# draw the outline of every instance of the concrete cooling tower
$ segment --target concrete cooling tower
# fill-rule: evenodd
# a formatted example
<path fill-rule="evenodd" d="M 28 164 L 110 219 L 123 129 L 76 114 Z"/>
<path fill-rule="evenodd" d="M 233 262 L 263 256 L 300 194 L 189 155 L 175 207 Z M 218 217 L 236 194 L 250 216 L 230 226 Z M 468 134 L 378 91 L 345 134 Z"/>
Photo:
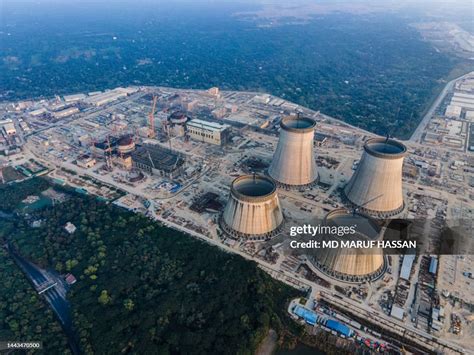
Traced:
<path fill-rule="evenodd" d="M 286 188 L 308 186 L 316 182 L 318 178 L 314 156 L 314 150 L 313 146 L 314 138 L 315 121 L 309 118 L 294 116 L 287 116 L 282 119 L 279 141 L 270 166 L 268 172 L 271 178 L 275 180 L 277 183 Z"/>
<path fill-rule="evenodd" d="M 264 176 L 256 175 L 245 175 L 235 179 L 232 184 L 229 198 L 220 222 L 222 229 L 231 236 L 248 238 L 257 237 L 270 238 L 278 232 L 283 220 L 283 216 L 276 190 L 276 185 L 272 180 Z"/>
<path fill-rule="evenodd" d="M 377 247 L 371 248 L 357 248 L 340 247 L 336 248 L 325 248 L 315 249 L 308 257 L 318 269 L 330 276 L 346 282 L 359 282 L 372 281 L 382 276 L 385 271 L 385 264 L 383 250 Z M 323 225 L 333 227 L 348 227 L 356 225 L 355 234 L 347 234 L 341 237 L 334 233 L 322 235 L 322 240 L 355 241 L 375 241 L 383 239 L 383 229 L 374 220 L 367 216 L 359 213 L 353 213 L 344 209 L 337 209 L 328 213 L 324 219 Z"/>
<path fill-rule="evenodd" d="M 357 168 L 355 172 L 344 190 L 344 194 L 351 204 L 359 207 L 359 210 L 368 214 L 379 217 L 389 217 L 398 214 L 403 210 L 404 206 L 402 186 L 402 171 L 403 161 L 407 151 L 406 147 L 403 144 L 391 139 L 379 138 L 368 139 L 364 146 L 364 152 Z"/>

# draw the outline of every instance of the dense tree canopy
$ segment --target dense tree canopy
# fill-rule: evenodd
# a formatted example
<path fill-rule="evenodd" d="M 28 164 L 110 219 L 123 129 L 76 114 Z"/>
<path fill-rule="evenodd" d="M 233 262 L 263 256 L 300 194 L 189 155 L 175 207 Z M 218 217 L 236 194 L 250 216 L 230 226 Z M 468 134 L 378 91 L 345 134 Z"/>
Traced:
<path fill-rule="evenodd" d="M 62 354 L 69 354 L 70 352 L 67 346 L 67 340 L 58 322 L 54 317 L 53 313 L 43 299 L 39 296 L 23 274 L 8 255 L 6 249 L 0 248 L 0 278 L 1 282 L 0 291 L 0 341 L 40 341 L 44 344 L 42 353 L 47 354 L 55 354 L 59 348 Z M 4 231 L 2 224 L 0 222 L 0 229 Z"/>
<path fill-rule="evenodd" d="M 37 194 L 47 189 L 49 185 L 46 180 L 42 179 L 32 179 L 26 182 L 15 184 L 8 185 L 6 184 L 0 184 L 0 211 L 7 212 L 11 212 L 18 207 L 19 203 L 28 196 L 33 194 Z"/>
<path fill-rule="evenodd" d="M 385 134 L 389 131 L 395 136 L 404 137 L 416 127 L 422 112 L 454 67 L 461 63 L 457 58 L 439 52 L 430 44 L 423 41 L 419 33 L 409 25 L 409 20 L 393 14 L 378 13 L 359 15 L 344 13 L 322 15 L 298 24 L 281 24 L 277 26 L 264 26 L 250 18 L 244 21 L 232 15 L 236 12 L 248 10 L 249 5 L 214 3 L 208 9 L 203 3 L 165 4 L 154 5 L 149 1 L 145 6 L 125 5 L 68 6 L 67 9 L 38 7 L 26 14 L 16 10 L 4 19 L 15 24 L 13 33 L 3 38 L 3 52 L 0 56 L 3 96 L 10 99 L 89 91 L 125 85 L 158 85 L 199 89 L 217 86 L 224 89 L 264 91 L 312 108 L 375 132 Z"/>
<path fill-rule="evenodd" d="M 91 197 L 74 196 L 59 206 L 51 207 L 35 212 L 34 218 L 44 221 L 40 228 L 32 228 L 26 219 L 19 218 L 7 222 L 8 237 L 23 255 L 46 268 L 53 268 L 62 273 L 71 272 L 79 279 L 67 296 L 72 304 L 74 321 L 81 347 L 88 353 L 117 353 L 125 350 L 134 353 L 251 353 L 271 326 L 279 330 L 288 320 L 286 313 L 286 302 L 296 291 L 272 279 L 252 263 L 170 229 L 163 227 L 141 215 L 133 214 L 112 205 L 108 205 Z M 64 225 L 69 221 L 76 225 L 78 231 L 71 235 L 64 230 Z"/>

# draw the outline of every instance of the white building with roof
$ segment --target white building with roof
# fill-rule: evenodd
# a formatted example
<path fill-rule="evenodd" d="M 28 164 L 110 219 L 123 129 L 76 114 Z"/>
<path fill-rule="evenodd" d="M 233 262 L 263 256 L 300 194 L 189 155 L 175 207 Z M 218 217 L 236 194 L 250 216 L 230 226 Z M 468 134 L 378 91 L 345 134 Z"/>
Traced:
<path fill-rule="evenodd" d="M 11 136 L 16 134 L 16 129 L 14 124 L 12 123 L 7 123 L 3 125 L 3 129 L 5 133 L 7 136 Z"/>
<path fill-rule="evenodd" d="M 33 111 L 30 111 L 29 114 L 34 117 L 39 116 L 48 112 L 46 109 L 47 108 L 40 108 Z"/>
<path fill-rule="evenodd" d="M 470 111 L 466 111 L 465 115 L 465 119 L 468 121 L 474 122 L 474 110 L 468 110 Z"/>
<path fill-rule="evenodd" d="M 76 230 L 77 229 L 75 225 L 70 222 L 67 222 L 67 223 L 64 228 L 65 228 L 65 229 L 69 234 L 73 234 Z"/>
<path fill-rule="evenodd" d="M 404 309 L 394 304 L 392 307 L 390 315 L 395 318 L 401 320 L 403 320 L 404 314 Z"/>
<path fill-rule="evenodd" d="M 253 102 L 261 104 L 267 104 L 270 102 L 271 98 L 272 97 L 268 94 L 263 94 L 259 95 L 256 95 L 252 100 Z"/>
<path fill-rule="evenodd" d="M 462 108 L 460 106 L 456 106 L 456 105 L 451 104 L 446 107 L 445 116 L 451 118 L 458 118 L 460 117 Z"/>
<path fill-rule="evenodd" d="M 474 94 L 467 93 L 455 92 L 451 100 L 450 105 L 458 106 L 465 109 L 474 109 Z"/>
<path fill-rule="evenodd" d="M 83 100 L 87 97 L 86 95 L 81 93 L 82 94 L 77 94 L 67 95 L 63 96 L 65 102 L 73 102 Z"/>
<path fill-rule="evenodd" d="M 411 271 L 415 257 L 415 254 L 407 254 L 405 255 L 404 255 L 402 264 L 400 272 L 400 278 L 405 280 L 408 281 L 410 280 Z"/>
<path fill-rule="evenodd" d="M 56 119 L 59 119 L 68 117 L 80 112 L 80 110 L 76 107 L 71 107 L 60 111 L 54 112 L 53 115 Z"/>
<path fill-rule="evenodd" d="M 187 129 L 187 133 L 191 139 L 216 145 L 221 145 L 226 143 L 228 137 L 229 125 L 214 122 L 210 122 L 198 119 L 194 119 L 186 123 Z"/>
<path fill-rule="evenodd" d="M 105 105 L 132 94 L 138 91 L 138 88 L 134 87 L 130 87 L 124 88 L 120 87 L 105 92 L 92 95 L 92 93 L 89 93 L 89 97 L 85 101 L 92 105 L 97 106 L 101 106 Z"/>

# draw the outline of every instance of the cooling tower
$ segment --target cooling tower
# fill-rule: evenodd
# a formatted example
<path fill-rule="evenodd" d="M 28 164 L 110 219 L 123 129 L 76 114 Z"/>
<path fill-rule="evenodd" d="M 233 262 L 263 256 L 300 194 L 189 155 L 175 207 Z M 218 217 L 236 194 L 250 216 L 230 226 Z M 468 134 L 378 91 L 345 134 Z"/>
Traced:
<path fill-rule="evenodd" d="M 355 172 L 344 190 L 344 194 L 351 204 L 358 206 L 359 210 L 374 216 L 381 217 L 387 217 L 395 215 L 399 213 L 403 210 L 404 206 L 402 186 L 402 170 L 403 162 L 407 149 L 403 144 L 391 139 L 379 138 L 368 139 L 364 146 L 364 152 L 357 168 Z"/>
<path fill-rule="evenodd" d="M 316 182 L 318 177 L 314 156 L 314 150 L 313 148 L 315 121 L 309 118 L 294 116 L 286 116 L 281 121 L 281 129 L 278 144 L 271 164 L 267 172 L 276 182 L 284 187 L 295 187 L 308 186 Z"/>
<path fill-rule="evenodd" d="M 314 265 L 324 273 L 337 279 L 348 282 L 362 282 L 375 280 L 381 276 L 385 270 L 385 263 L 382 249 L 377 247 L 371 248 L 361 248 L 343 247 L 339 246 L 338 248 L 325 248 L 315 249 L 309 256 Z M 322 233 L 321 240 L 337 240 L 340 246 L 342 241 L 377 241 L 383 238 L 383 229 L 374 220 L 367 216 L 359 213 L 353 213 L 344 209 L 337 209 L 328 213 L 324 219 L 323 225 L 331 227 L 345 227 L 356 226 L 355 230 L 355 234 L 348 233 L 343 236 L 339 236 L 334 233 L 328 234 Z"/>
<path fill-rule="evenodd" d="M 269 238 L 277 233 L 283 221 L 283 217 L 276 191 L 276 185 L 272 180 L 264 176 L 254 175 L 245 175 L 235 179 L 232 184 L 229 198 L 221 219 L 221 226 L 225 232 L 235 237 L 246 237 L 244 238 L 257 237 Z"/>

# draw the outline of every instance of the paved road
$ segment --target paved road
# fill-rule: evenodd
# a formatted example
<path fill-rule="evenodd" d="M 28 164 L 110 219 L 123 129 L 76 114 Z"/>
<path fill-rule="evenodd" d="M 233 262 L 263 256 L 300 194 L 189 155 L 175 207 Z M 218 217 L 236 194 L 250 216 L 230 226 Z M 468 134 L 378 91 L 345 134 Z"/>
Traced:
<path fill-rule="evenodd" d="M 256 259 L 247 254 L 223 244 L 219 240 L 211 239 L 196 232 L 188 229 L 182 226 L 176 225 L 156 215 L 153 210 L 153 204 L 150 208 L 152 216 L 166 225 L 194 236 L 211 244 L 217 246 L 225 251 L 238 254 L 245 258 L 256 262 L 273 276 L 281 280 L 294 286 L 298 285 L 310 287 L 313 292 L 322 291 L 329 291 L 317 284 L 301 278 L 298 274 L 280 269 L 276 266 L 259 259 Z M 355 301 L 345 298 L 344 302 L 349 305 L 359 307 L 370 313 L 371 317 L 405 327 L 402 323 L 396 321 L 381 312 L 376 311 L 365 305 L 360 304 Z M 419 131 L 422 132 L 434 111 L 439 104 L 449 88 L 449 85 L 453 85 L 459 78 L 448 83 L 420 124 Z M 127 192 L 147 198 L 143 192 L 128 186 L 122 188 Z M 428 339 L 432 338 L 428 333 L 415 329 L 409 329 L 413 332 Z M 441 343 L 457 347 L 452 342 L 440 340 Z M 118 185 L 114 181 L 113 185 Z M 101 180 L 105 178 L 101 176 Z"/>
<path fill-rule="evenodd" d="M 52 287 L 44 292 L 42 294 L 59 319 L 64 332 L 66 335 L 73 354 L 80 354 L 79 348 L 76 341 L 76 337 L 73 328 L 69 303 L 56 287 Z M 52 280 L 46 276 L 46 272 L 24 258 L 20 255 L 8 244 L 8 249 L 10 254 L 17 264 L 24 272 L 34 285 L 36 289 L 40 285 Z"/>
<path fill-rule="evenodd" d="M 373 309 L 368 306 L 351 299 L 345 298 L 342 300 L 337 299 L 328 294 L 332 291 L 318 284 L 302 278 L 297 274 L 289 271 L 280 269 L 276 266 L 260 259 L 255 258 L 239 250 L 234 249 L 224 244 L 217 240 L 209 238 L 185 227 L 171 223 L 171 222 L 162 218 L 154 213 L 154 206 L 152 202 L 148 209 L 152 217 L 166 225 L 198 238 L 231 253 L 238 254 L 244 258 L 255 262 L 274 277 L 294 287 L 297 285 L 311 289 L 311 294 L 312 298 L 316 298 L 316 294 L 321 291 L 325 293 L 325 298 L 335 301 L 343 301 L 348 309 L 358 309 L 363 310 L 366 314 L 370 315 L 369 318 L 377 323 L 390 324 L 401 327 L 423 339 L 429 340 L 433 337 L 426 332 L 403 323 L 383 313 Z M 463 353 L 463 349 L 459 345 L 447 340 L 438 339 L 439 344 L 451 348 L 458 349 L 458 353 Z"/>
<path fill-rule="evenodd" d="M 205 241 L 226 251 L 237 254 L 245 258 L 258 263 L 264 270 L 269 271 L 272 276 L 290 285 L 302 288 L 310 288 L 314 291 L 328 291 L 327 289 L 317 284 L 301 278 L 298 274 L 282 270 L 277 266 L 251 256 L 239 250 L 234 249 L 228 246 L 223 244 L 218 240 L 211 239 L 194 231 L 179 225 L 173 223 L 156 215 L 154 212 L 154 204 L 152 203 L 149 207 L 150 214 L 157 220 L 170 227 L 181 231 Z M 364 308 L 374 316 L 374 319 L 383 319 L 388 322 L 394 322 L 394 319 L 367 306 L 362 306 Z M 142 192 L 129 186 L 123 186 L 124 190 L 130 193 L 146 198 L 150 197 Z M 427 333 L 416 329 L 409 329 L 412 331 L 423 337 L 430 338 L 432 337 Z M 439 341 L 442 343 L 456 347 L 458 346 L 448 341 Z M 345 301 L 349 304 L 353 303 L 356 304 L 355 301 L 347 299 Z M 401 322 L 400 326 L 405 326 Z M 105 177 L 99 176 L 103 179 Z M 360 308 L 361 305 L 357 304 Z"/>
<path fill-rule="evenodd" d="M 438 96 L 429 109 L 408 141 L 415 142 L 419 142 L 424 131 L 438 106 L 439 106 L 445 97 L 448 92 L 452 90 L 455 82 L 460 79 L 469 75 L 471 73 L 467 73 L 448 82 L 442 91 Z"/>

